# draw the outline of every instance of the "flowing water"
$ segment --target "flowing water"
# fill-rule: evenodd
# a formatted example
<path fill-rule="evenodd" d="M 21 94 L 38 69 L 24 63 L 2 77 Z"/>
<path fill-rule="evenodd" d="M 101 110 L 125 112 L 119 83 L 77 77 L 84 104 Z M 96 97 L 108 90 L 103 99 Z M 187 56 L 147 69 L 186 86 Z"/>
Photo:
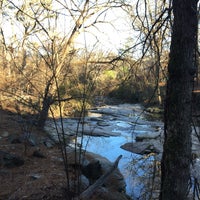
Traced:
<path fill-rule="evenodd" d="M 157 185 L 153 190 L 150 188 L 153 182 L 149 182 L 154 166 L 158 164 L 158 172 L 159 170 L 159 163 L 155 159 L 161 160 L 161 153 L 157 155 L 141 155 L 129 152 L 121 148 L 121 146 L 127 143 L 135 142 L 136 136 L 142 136 L 146 135 L 150 136 L 160 134 L 163 132 L 163 122 L 145 112 L 143 107 L 138 104 L 122 104 L 118 105 L 110 105 L 99 107 L 89 111 L 89 115 L 80 121 L 80 118 L 67 118 L 63 119 L 62 124 L 60 119 L 56 120 L 56 123 L 58 127 L 64 126 L 64 132 L 68 135 L 74 136 L 76 134 L 84 133 L 83 137 L 78 138 L 78 142 L 82 144 L 82 148 L 107 158 L 113 163 L 119 155 L 123 156 L 118 166 L 126 182 L 126 193 L 131 196 L 133 200 L 140 199 L 138 200 L 151 199 L 148 195 L 155 195 L 155 200 L 159 194 L 159 180 L 156 181 Z M 53 121 L 49 119 L 49 123 L 45 127 L 46 131 L 56 140 L 58 140 L 58 136 L 57 131 L 60 132 L 59 129 L 55 130 L 55 125 Z M 199 143 L 199 139 L 196 134 L 196 130 L 200 130 L 197 126 L 193 131 L 192 139 L 193 139 L 192 151 L 198 155 L 200 147 Z M 199 173 L 200 159 L 197 159 L 196 163 L 193 167 L 192 176 L 199 178 L 200 177 Z M 141 196 L 145 192 L 148 196 Z M 159 141 L 161 147 L 163 142 Z M 149 193 L 145 191 L 149 188 Z M 158 142 L 158 138 L 154 141 Z M 136 144 L 142 145 L 140 143 L 134 143 Z M 154 194 L 150 193 L 154 190 Z M 156 178 L 160 176 L 153 176 Z M 164 139 L 161 136 L 160 139 Z M 162 149 L 159 150 L 162 152 Z"/>
<path fill-rule="evenodd" d="M 106 106 L 90 111 L 89 116 L 95 121 L 100 121 L 101 128 L 106 131 L 111 131 L 120 135 L 118 136 L 102 137 L 83 136 L 83 147 L 89 151 L 96 153 L 105 157 L 113 162 L 119 155 L 123 156 L 119 163 L 119 168 L 125 179 L 126 183 L 126 189 L 127 193 L 134 199 L 139 198 L 143 185 L 140 178 L 145 172 L 144 165 L 148 165 L 153 159 L 151 156 L 143 160 L 143 156 L 124 150 L 119 147 L 126 143 L 135 141 L 135 136 L 142 133 L 149 132 L 156 132 L 158 128 L 163 126 L 162 122 L 158 121 L 151 121 L 147 120 L 143 111 L 143 107 L 137 104 L 133 105 L 129 104 L 124 104 L 116 106 Z"/>
<path fill-rule="evenodd" d="M 144 111 L 144 109 L 141 105 L 137 104 L 122 104 L 118 105 L 109 105 L 97 108 L 90 110 L 89 114 L 82 123 L 76 118 L 69 118 L 63 119 L 63 124 L 65 132 L 72 135 L 78 132 L 83 132 L 88 135 L 78 138 L 78 142 L 83 144 L 82 147 L 88 151 L 98 154 L 107 158 L 113 163 L 119 155 L 123 156 L 119 163 L 118 167 L 123 175 L 126 182 L 126 193 L 134 199 L 146 199 L 144 198 L 139 198 L 142 192 L 144 185 L 144 178 L 148 174 L 147 169 L 151 169 L 151 164 L 154 158 L 153 156 L 144 156 L 140 155 L 124 150 L 120 147 L 126 143 L 134 142 L 137 135 L 143 134 L 149 134 L 157 132 L 159 128 L 163 128 L 163 122 L 155 120 L 150 120 Z M 55 131 L 55 127 L 51 126 L 53 122 L 49 120 L 49 124 L 45 127 L 50 134 L 57 139 L 57 132 Z M 57 121 L 59 127 L 59 122 L 61 126 L 61 123 L 62 122 Z M 77 128 L 77 124 L 79 124 L 79 131 Z"/>

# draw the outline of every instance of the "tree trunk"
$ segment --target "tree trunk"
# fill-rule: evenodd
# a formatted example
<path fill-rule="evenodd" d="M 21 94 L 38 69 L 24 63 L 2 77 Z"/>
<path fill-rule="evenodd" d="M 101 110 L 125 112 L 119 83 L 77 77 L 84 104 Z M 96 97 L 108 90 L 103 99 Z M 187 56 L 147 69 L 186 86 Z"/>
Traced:
<path fill-rule="evenodd" d="M 42 130 L 44 127 L 46 121 L 48 117 L 48 112 L 50 108 L 50 105 L 51 107 L 53 101 L 51 96 L 46 96 L 43 100 L 42 108 L 39 114 L 39 117 L 37 127 Z"/>
<path fill-rule="evenodd" d="M 196 44 L 197 22 L 197 0 L 173 0 L 173 4 L 174 22 L 172 32 L 172 37 L 169 62 L 168 67 L 168 76 L 165 112 L 165 136 L 164 149 L 162 161 L 162 168 L 160 200 L 186 200 L 188 195 L 190 175 L 191 149 L 191 105 L 192 99 L 193 81 L 196 70 L 194 61 Z"/>

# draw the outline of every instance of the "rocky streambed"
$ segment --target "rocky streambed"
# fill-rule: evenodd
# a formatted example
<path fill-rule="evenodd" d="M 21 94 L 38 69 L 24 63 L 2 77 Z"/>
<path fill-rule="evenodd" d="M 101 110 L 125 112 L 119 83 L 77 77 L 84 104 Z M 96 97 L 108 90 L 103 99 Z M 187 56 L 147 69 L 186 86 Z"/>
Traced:
<path fill-rule="evenodd" d="M 126 183 L 126 193 L 131 196 L 132 199 L 142 199 L 141 194 L 144 194 L 145 186 L 149 177 L 148 173 L 153 173 L 155 166 L 159 168 L 159 164 L 163 149 L 162 150 L 163 138 L 163 122 L 160 120 L 149 120 L 150 113 L 145 111 L 144 107 L 138 104 L 130 105 L 132 104 L 121 104 L 119 105 L 108 105 L 89 110 L 88 116 L 83 119 L 71 118 L 63 119 L 62 124 L 59 118 L 56 122 L 57 126 L 57 131 L 55 131 L 55 125 L 50 119 L 46 125 L 46 131 L 51 135 L 54 140 L 58 140 L 58 133 L 62 133 L 63 131 L 67 138 L 71 138 L 69 145 L 72 147 L 77 144 L 87 151 L 91 152 L 104 157 L 112 162 L 121 154 L 122 158 L 119 163 L 119 169 Z M 193 152 L 197 155 L 199 155 L 199 142 L 197 137 L 193 133 Z M 155 196 L 159 193 L 158 188 L 154 188 L 157 193 Z M 74 145 L 74 138 L 77 138 L 76 143 Z"/>

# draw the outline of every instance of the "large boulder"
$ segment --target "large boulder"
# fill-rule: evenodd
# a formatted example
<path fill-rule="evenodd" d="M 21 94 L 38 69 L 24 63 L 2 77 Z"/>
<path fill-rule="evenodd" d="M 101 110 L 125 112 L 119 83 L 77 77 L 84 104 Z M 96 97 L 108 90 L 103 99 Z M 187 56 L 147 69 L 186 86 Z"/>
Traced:
<path fill-rule="evenodd" d="M 98 178 L 100 175 L 104 174 L 109 171 L 113 163 L 109 161 L 109 160 L 104 157 L 101 156 L 97 154 L 91 153 L 87 153 L 85 157 L 86 160 L 88 160 L 84 163 L 89 163 L 87 166 L 93 163 L 95 163 L 96 164 L 91 165 L 95 167 L 96 165 L 96 169 L 94 170 Z M 126 185 L 123 176 L 120 172 L 119 169 L 117 169 L 112 172 L 112 173 L 108 178 L 106 182 L 105 182 L 103 186 L 107 188 L 108 190 L 121 192 L 125 192 L 125 189 Z"/>
<path fill-rule="evenodd" d="M 75 155 L 74 151 L 68 154 L 68 164 L 72 166 L 76 164 L 81 166 L 78 166 L 82 169 L 82 173 L 88 180 L 91 186 L 96 180 L 97 180 L 104 174 L 110 170 L 110 169 L 113 165 L 114 164 L 104 157 L 100 156 L 100 155 L 88 152 L 84 154 L 82 154 L 80 158 L 78 154 L 78 152 L 76 156 Z M 126 185 L 123 177 L 119 170 L 120 169 L 115 169 L 110 175 L 101 187 L 98 188 L 94 193 L 96 197 L 99 197 L 96 199 L 103 199 L 108 200 L 106 199 L 113 200 L 127 200 L 128 198 L 125 192 Z M 79 157 L 80 159 L 80 163 L 78 163 Z M 109 199 L 109 194 L 111 195 Z"/>
<path fill-rule="evenodd" d="M 99 161 L 99 160 L 94 159 L 85 166 L 82 167 L 82 173 L 87 177 L 91 184 L 92 183 L 93 183 L 103 174 L 101 165 Z"/>

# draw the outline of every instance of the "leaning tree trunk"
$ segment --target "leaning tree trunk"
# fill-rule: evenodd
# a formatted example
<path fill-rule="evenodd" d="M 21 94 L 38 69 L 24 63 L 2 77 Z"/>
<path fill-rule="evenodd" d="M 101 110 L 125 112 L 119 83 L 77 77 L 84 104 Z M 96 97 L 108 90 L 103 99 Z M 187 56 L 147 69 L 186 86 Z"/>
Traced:
<path fill-rule="evenodd" d="M 173 4 L 174 22 L 172 32 L 172 37 L 169 62 L 168 67 L 168 77 L 165 113 L 165 136 L 164 149 L 162 161 L 161 191 L 160 196 L 160 200 L 186 200 L 188 195 L 190 175 L 191 151 L 191 109 L 192 99 L 193 81 L 196 70 L 194 60 L 196 43 L 197 21 L 197 0 L 173 0 Z"/>
<path fill-rule="evenodd" d="M 38 117 L 37 127 L 42 130 L 44 128 L 45 124 L 46 121 L 48 117 L 48 113 L 51 105 L 52 105 L 54 101 L 53 102 L 53 98 L 49 91 L 50 91 L 51 81 L 53 79 L 50 79 L 46 86 L 44 93 L 42 105 L 42 107 L 39 113 L 39 119 Z"/>
<path fill-rule="evenodd" d="M 48 117 L 48 112 L 52 103 L 52 98 L 51 96 L 47 96 L 47 97 L 43 99 L 42 108 L 39 114 L 39 117 L 37 127 L 42 130 L 44 127 L 46 121 Z"/>

